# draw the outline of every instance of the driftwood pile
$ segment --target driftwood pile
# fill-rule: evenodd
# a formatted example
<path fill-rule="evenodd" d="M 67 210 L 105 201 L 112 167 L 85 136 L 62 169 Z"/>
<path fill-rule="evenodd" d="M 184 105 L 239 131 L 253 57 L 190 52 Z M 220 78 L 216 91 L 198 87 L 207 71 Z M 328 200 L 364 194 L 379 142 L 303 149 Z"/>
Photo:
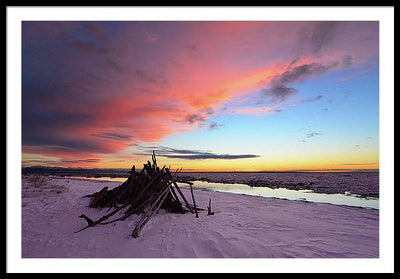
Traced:
<path fill-rule="evenodd" d="M 189 204 L 176 182 L 179 170 L 172 175 L 169 168 L 164 166 L 160 169 L 157 165 L 156 157 L 153 151 L 152 162 L 148 161 L 140 172 L 135 172 L 135 166 L 132 167 L 129 178 L 119 186 L 110 190 L 106 187 L 90 195 L 84 196 L 92 198 L 88 207 L 97 208 L 112 208 L 111 212 L 95 221 L 83 214 L 79 217 L 86 220 L 87 226 L 76 232 L 79 232 L 85 229 L 99 224 L 103 225 L 126 219 L 133 214 L 141 214 L 141 217 L 133 230 L 131 235 L 135 238 L 139 236 L 143 228 L 160 208 L 164 209 L 172 213 L 184 213 L 188 212 L 195 213 L 198 218 L 198 210 L 204 210 L 196 206 L 191 182 L 187 182 L 190 186 L 192 196 L 193 204 Z M 122 217 L 106 222 L 107 219 L 121 211 L 123 211 Z M 208 212 L 211 216 L 211 204 L 209 204 Z"/>

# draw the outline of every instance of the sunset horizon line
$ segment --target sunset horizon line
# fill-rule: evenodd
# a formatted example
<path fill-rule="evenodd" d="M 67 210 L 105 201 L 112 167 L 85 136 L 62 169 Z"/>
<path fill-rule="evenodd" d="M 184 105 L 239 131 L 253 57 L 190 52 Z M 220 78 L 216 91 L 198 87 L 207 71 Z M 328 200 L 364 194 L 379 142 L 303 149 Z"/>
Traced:
<path fill-rule="evenodd" d="M 184 173 L 272 173 L 279 172 L 283 173 L 304 172 L 379 172 L 381 168 L 373 168 L 335 168 L 313 169 L 295 169 L 279 170 L 275 169 L 267 170 L 228 170 L 194 169 L 183 169 L 179 172 Z M 51 166 L 35 165 L 30 166 L 22 166 L 22 169 L 32 169 L 36 168 L 51 169 L 61 169 L 72 170 L 76 169 L 81 170 L 111 170 L 115 171 L 117 170 L 124 171 L 128 171 L 132 168 L 126 167 L 127 168 L 109 167 L 81 167 Z M 171 168 L 171 170 L 180 170 L 180 168 Z"/>

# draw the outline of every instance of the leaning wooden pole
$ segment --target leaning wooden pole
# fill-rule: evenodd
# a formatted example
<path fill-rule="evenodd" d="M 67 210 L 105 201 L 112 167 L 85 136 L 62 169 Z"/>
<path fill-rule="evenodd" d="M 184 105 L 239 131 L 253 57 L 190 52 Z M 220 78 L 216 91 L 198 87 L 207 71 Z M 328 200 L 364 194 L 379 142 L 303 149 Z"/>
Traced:
<path fill-rule="evenodd" d="M 196 205 L 194 196 L 192 187 L 192 183 L 189 183 L 190 188 L 193 202 L 194 207 L 196 216 L 196 218 L 199 218 L 197 210 L 197 206 Z"/>
<path fill-rule="evenodd" d="M 174 181 L 170 172 L 168 168 L 165 169 L 165 170 L 172 182 L 175 187 L 185 203 L 186 207 L 189 209 L 192 214 L 194 213 L 193 210 L 187 201 L 185 197 L 181 191 L 179 187 L 175 181 Z"/>

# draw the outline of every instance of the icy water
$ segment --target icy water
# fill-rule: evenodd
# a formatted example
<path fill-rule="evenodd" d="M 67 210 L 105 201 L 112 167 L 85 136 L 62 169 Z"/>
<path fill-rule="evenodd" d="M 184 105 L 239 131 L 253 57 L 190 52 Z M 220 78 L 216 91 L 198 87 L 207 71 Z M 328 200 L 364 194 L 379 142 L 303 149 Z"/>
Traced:
<path fill-rule="evenodd" d="M 248 173 L 222 173 L 180 173 L 179 177 L 181 182 L 186 181 L 204 181 L 220 183 L 235 184 L 235 183 L 244 184 L 255 187 L 267 187 L 275 189 L 284 188 L 291 190 L 311 190 L 316 193 L 331 194 L 355 194 L 364 197 L 370 197 L 379 198 L 379 172 L 319 172 L 315 173 L 309 172 L 270 172 Z"/>
<path fill-rule="evenodd" d="M 127 178 L 117 177 L 109 178 L 111 177 L 90 177 L 72 176 L 67 176 L 69 177 L 64 177 L 67 178 L 78 179 L 91 180 L 106 181 L 119 182 L 123 182 L 127 180 Z"/>
<path fill-rule="evenodd" d="M 379 199 L 375 198 L 364 198 L 350 193 L 344 194 L 332 194 L 316 193 L 311 190 L 293 190 L 282 188 L 277 188 L 275 189 L 267 187 L 253 187 L 243 184 L 233 184 L 217 183 L 201 181 L 193 181 L 193 187 L 198 188 L 219 192 L 227 192 L 231 193 L 265 197 L 269 198 L 273 198 L 302 201 L 334 204 L 367 208 L 379 209 Z"/>

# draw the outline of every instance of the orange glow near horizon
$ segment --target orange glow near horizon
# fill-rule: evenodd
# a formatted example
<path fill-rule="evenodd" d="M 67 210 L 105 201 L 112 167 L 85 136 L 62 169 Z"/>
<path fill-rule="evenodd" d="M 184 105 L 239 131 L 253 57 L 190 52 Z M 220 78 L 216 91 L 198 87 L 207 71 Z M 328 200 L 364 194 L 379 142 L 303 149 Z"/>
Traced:
<path fill-rule="evenodd" d="M 275 161 L 266 162 L 264 158 L 229 160 L 194 160 L 172 159 L 158 157 L 158 164 L 161 166 L 165 165 L 171 167 L 171 169 L 178 169 L 182 168 L 182 172 L 255 172 L 288 171 L 311 172 L 349 172 L 363 170 L 375 170 L 379 169 L 379 163 L 368 161 L 364 163 L 354 163 L 345 161 L 350 163 L 342 163 L 338 162 L 315 160 L 317 161 L 307 160 L 302 163 L 292 162 L 279 162 Z M 99 168 L 130 169 L 134 164 L 139 170 L 150 157 L 141 155 L 133 156 L 129 159 L 114 161 L 116 160 L 102 160 L 92 163 L 83 162 L 81 163 L 74 161 L 72 163 L 64 162 L 57 164 L 53 157 L 49 157 L 43 156 L 39 158 L 32 154 L 24 154 L 23 158 L 27 163 L 25 167 L 38 165 L 39 162 L 51 161 L 48 165 L 42 163 L 43 166 L 55 167 L 56 166 L 80 168 Z"/>

